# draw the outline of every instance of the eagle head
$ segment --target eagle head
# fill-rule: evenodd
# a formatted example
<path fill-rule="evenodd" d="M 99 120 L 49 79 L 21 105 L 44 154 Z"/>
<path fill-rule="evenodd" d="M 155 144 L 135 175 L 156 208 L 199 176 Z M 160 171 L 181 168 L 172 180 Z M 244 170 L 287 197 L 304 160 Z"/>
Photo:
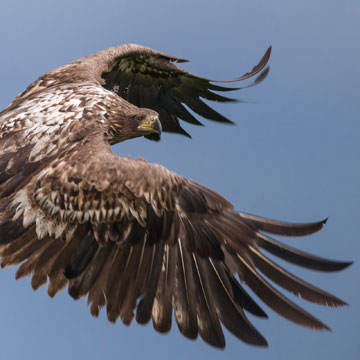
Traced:
<path fill-rule="evenodd" d="M 154 110 L 132 106 L 131 111 L 128 107 L 115 121 L 110 121 L 110 133 L 109 142 L 113 144 L 130 139 L 142 136 L 150 140 L 159 141 L 161 136 L 162 128 L 158 113 Z"/>

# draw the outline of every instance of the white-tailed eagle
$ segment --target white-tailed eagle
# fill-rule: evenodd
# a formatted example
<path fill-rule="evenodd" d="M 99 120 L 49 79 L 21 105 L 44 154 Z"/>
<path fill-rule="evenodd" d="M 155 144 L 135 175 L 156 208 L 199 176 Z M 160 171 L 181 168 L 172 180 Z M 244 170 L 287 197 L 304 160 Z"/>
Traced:
<path fill-rule="evenodd" d="M 109 146 L 141 135 L 157 141 L 163 130 L 188 135 L 180 124 L 180 120 L 199 125 L 194 113 L 207 119 L 226 123 L 230 122 L 201 99 L 224 102 L 235 101 L 218 93 L 237 89 L 218 85 L 212 80 L 196 76 L 174 65 L 185 60 L 141 46 L 131 44 L 114 47 L 80 59 L 43 75 L 18 96 L 0 115 L 0 245 L 1 267 L 20 264 L 15 277 L 32 276 L 31 284 L 34 290 L 49 281 L 48 292 L 51 297 L 66 286 L 74 299 L 87 295 L 91 314 L 97 316 L 101 308 L 106 307 L 108 319 L 113 323 L 119 318 L 128 325 L 135 316 L 137 323 L 145 324 L 151 320 L 156 331 L 166 332 L 170 331 L 173 313 L 180 332 L 185 336 L 194 339 L 199 335 L 208 343 L 217 347 L 225 347 L 222 325 L 245 343 L 264 346 L 268 343 L 247 319 L 246 312 L 265 318 L 265 313 L 244 289 L 244 283 L 265 303 L 276 312 L 295 323 L 314 329 L 329 329 L 326 325 L 283 296 L 266 278 L 309 301 L 324 305 L 337 306 L 345 304 L 342 300 L 294 276 L 268 258 L 263 250 L 292 263 L 311 269 L 330 272 L 346 268 L 350 263 L 329 260 L 308 254 L 274 240 L 268 235 L 305 236 L 320 230 L 326 221 L 298 224 L 275 221 L 236 211 L 231 203 L 212 190 L 158 165 L 115 155 Z M 232 81 L 239 81 L 258 75 L 250 86 L 259 83 L 268 73 L 269 49 L 252 71 Z"/>

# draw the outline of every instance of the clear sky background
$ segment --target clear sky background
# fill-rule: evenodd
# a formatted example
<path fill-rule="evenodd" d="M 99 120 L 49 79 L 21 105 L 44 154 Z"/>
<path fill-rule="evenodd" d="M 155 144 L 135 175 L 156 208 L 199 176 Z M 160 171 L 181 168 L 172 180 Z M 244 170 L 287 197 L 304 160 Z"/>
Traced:
<path fill-rule="evenodd" d="M 223 79 L 237 76 L 251 69 L 261 57 L 269 45 L 273 45 L 270 75 L 260 86 L 235 93 L 236 97 L 248 102 L 243 104 L 214 105 L 217 109 L 236 122 L 238 126 L 223 126 L 204 120 L 205 127 L 184 126 L 194 139 L 164 134 L 160 144 L 141 139 L 115 146 L 114 151 L 160 163 L 217 191 L 229 199 L 240 210 L 268 217 L 292 221 L 314 221 L 329 216 L 328 224 L 320 233 L 302 239 L 284 239 L 288 244 L 331 258 L 356 261 L 347 271 L 331 274 L 316 273 L 291 266 L 286 268 L 309 281 L 343 298 L 350 306 L 338 309 L 324 308 L 295 298 L 295 301 L 320 318 L 332 328 L 333 332 L 317 332 L 297 326 L 281 318 L 265 306 L 269 320 L 249 317 L 269 341 L 269 349 L 260 349 L 246 345 L 228 333 L 226 351 L 213 349 L 201 340 L 191 341 L 180 336 L 175 323 L 169 335 L 157 335 L 150 324 L 144 327 L 134 323 L 128 328 L 118 322 L 115 326 L 107 322 L 104 311 L 98 319 L 91 318 L 84 299 L 75 303 L 64 291 L 53 299 L 48 298 L 45 287 L 33 293 L 29 279 L 15 281 L 13 267 L 0 271 L 0 359 L 188 359 L 196 357 L 210 359 L 360 359 L 359 321 L 360 317 L 360 238 L 359 234 L 360 198 L 359 132 L 360 128 L 360 3 L 356 1 L 319 0 L 305 1 L 272 0 L 174 1 L 118 0 L 54 1 L 0 0 L 0 107 L 4 108 L 24 88 L 43 73 L 77 58 L 122 43 L 137 43 L 192 60 L 185 69 L 200 75 Z"/>

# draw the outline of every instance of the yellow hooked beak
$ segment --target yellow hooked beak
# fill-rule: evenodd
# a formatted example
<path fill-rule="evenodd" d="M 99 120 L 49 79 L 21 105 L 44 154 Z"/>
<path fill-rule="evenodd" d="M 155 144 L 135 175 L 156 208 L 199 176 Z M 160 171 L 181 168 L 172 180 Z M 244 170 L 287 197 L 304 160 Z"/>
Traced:
<path fill-rule="evenodd" d="M 146 135 L 154 134 L 157 139 L 159 139 L 161 134 L 162 128 L 161 123 L 158 117 L 156 116 L 148 116 L 136 127 L 137 131 L 141 132 L 141 134 L 145 136 Z M 155 137 L 154 140 L 156 140 Z"/>

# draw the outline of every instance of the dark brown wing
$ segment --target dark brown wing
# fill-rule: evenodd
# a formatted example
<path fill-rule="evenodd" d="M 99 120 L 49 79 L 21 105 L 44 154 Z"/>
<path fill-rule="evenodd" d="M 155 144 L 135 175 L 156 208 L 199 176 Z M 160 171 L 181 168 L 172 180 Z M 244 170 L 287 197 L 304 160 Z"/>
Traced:
<path fill-rule="evenodd" d="M 221 102 L 232 102 L 237 100 L 215 93 L 224 92 L 241 89 L 221 86 L 214 84 L 215 80 L 200 77 L 185 71 L 171 62 L 178 61 L 185 61 L 162 53 L 154 52 L 144 52 L 143 47 L 115 58 L 110 70 L 102 73 L 101 77 L 105 80 L 104 87 L 113 91 L 128 101 L 139 107 L 149 108 L 157 111 L 160 115 L 163 130 L 190 136 L 180 125 L 180 119 L 195 125 L 202 125 L 192 114 L 188 109 L 207 119 L 225 123 L 232 122 L 217 112 L 204 102 L 202 99 Z M 245 87 L 256 85 L 264 79 L 268 73 L 269 67 L 265 68 L 270 56 L 271 48 L 270 46 L 262 59 L 251 71 L 238 78 L 225 82 L 235 82 L 247 79 L 259 74 L 253 82 Z"/>
<path fill-rule="evenodd" d="M 197 76 L 182 69 L 174 64 L 187 61 L 186 60 L 154 50 L 150 48 L 134 44 L 126 44 L 104 50 L 60 67 L 42 76 L 28 87 L 24 92 L 19 95 L 6 111 L 16 108 L 23 100 L 50 88 L 61 85 L 86 83 L 91 82 L 96 86 L 102 86 L 112 91 L 137 106 L 153 109 L 159 113 L 163 131 L 179 133 L 191 137 L 181 126 L 180 120 L 196 125 L 202 125 L 188 109 L 207 119 L 224 123 L 233 123 L 217 112 L 204 102 L 203 99 L 212 101 L 225 102 L 233 102 L 237 100 L 218 94 L 218 92 L 227 92 L 253 86 L 264 80 L 270 70 L 267 66 L 271 52 L 271 46 L 256 66 L 249 72 L 233 80 L 221 81 L 226 83 L 242 81 L 258 75 L 253 82 L 243 87 L 234 88 L 217 85 L 217 81 Z"/>
<path fill-rule="evenodd" d="M 159 332 L 170 331 L 173 312 L 180 332 L 191 339 L 199 335 L 208 343 L 218 347 L 226 346 L 221 323 L 238 338 L 250 344 L 265 346 L 266 341 L 247 319 L 246 311 L 261 317 L 267 317 L 264 312 L 247 293 L 242 284 L 249 286 L 261 300 L 284 317 L 301 325 L 316 329 L 329 329 L 326 325 L 293 303 L 272 286 L 266 278 L 307 300 L 324 305 L 337 306 L 345 304 L 342 300 L 301 280 L 277 265 L 262 253 L 263 249 L 306 268 L 333 271 L 343 269 L 351 263 L 332 261 L 309 255 L 273 240 L 262 232 L 291 236 L 304 236 L 320 230 L 324 222 L 305 224 L 288 224 L 236 212 L 230 203 L 213 191 L 173 173 L 158 165 L 149 164 L 142 160 L 132 160 L 114 155 L 101 135 L 81 138 L 67 151 L 55 159 L 49 159 L 43 167 L 27 168 L 26 159 L 20 184 L 15 176 L 4 171 L 8 166 L 7 159 L 2 158 L 2 174 L 7 173 L 8 179 L 1 179 L 0 191 L 7 181 L 8 189 L 0 200 L 0 253 L 2 266 L 21 264 L 16 274 L 17 278 L 32 274 L 31 286 L 35 289 L 49 281 L 48 293 L 51 297 L 67 285 L 70 295 L 76 299 L 87 294 L 91 313 L 97 317 L 102 306 L 106 307 L 108 319 L 115 322 L 119 317 L 127 325 L 135 317 L 142 325 L 152 319 L 154 327 Z"/>

